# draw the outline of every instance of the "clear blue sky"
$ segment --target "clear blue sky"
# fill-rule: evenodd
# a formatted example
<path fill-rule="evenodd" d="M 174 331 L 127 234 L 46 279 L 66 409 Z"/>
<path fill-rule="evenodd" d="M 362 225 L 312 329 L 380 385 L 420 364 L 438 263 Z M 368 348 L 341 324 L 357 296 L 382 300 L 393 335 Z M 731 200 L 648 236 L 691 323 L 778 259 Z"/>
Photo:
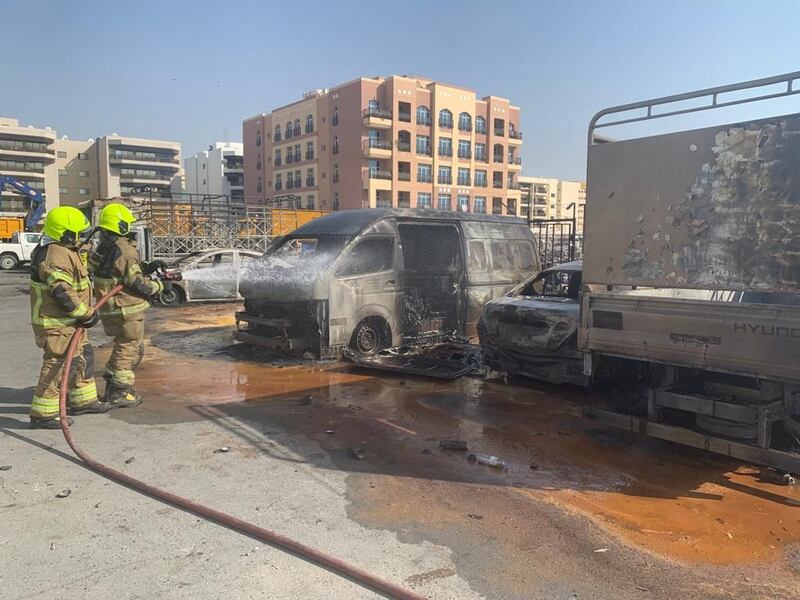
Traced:
<path fill-rule="evenodd" d="M 481 95 L 503 95 L 522 108 L 524 173 L 578 179 L 585 175 L 585 129 L 592 114 L 605 106 L 800 69 L 800 2 L 708 1 L 468 1 L 335 2 L 177 1 L 168 0 L 135 2 L 3 0 L 1 114 L 17 117 L 26 124 L 51 126 L 75 139 L 111 133 L 182 141 L 186 156 L 217 140 L 240 141 L 242 119 L 296 99 L 305 90 L 331 86 L 362 75 L 416 74 L 474 88 Z"/>

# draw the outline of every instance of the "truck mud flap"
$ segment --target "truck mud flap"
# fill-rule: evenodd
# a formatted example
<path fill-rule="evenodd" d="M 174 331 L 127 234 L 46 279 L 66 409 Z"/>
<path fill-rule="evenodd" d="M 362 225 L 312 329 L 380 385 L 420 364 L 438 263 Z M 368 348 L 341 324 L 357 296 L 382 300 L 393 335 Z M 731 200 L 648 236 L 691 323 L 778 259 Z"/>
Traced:
<path fill-rule="evenodd" d="M 478 345 L 444 343 L 426 347 L 401 346 L 385 349 L 374 355 L 361 355 L 348 348 L 343 353 L 344 358 L 360 367 L 385 371 L 445 379 L 455 379 L 480 370 L 483 365 L 482 349 Z"/>

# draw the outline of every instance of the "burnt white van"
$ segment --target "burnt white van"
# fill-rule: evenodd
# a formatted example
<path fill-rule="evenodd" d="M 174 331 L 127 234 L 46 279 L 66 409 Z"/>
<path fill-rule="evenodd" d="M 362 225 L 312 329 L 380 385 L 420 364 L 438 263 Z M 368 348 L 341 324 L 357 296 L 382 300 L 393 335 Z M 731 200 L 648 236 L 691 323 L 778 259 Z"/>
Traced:
<path fill-rule="evenodd" d="M 236 313 L 237 329 L 235 337 L 242 342 L 272 348 L 290 354 L 312 353 L 323 358 L 337 357 L 347 346 L 362 354 L 373 354 L 386 347 L 429 339 L 433 341 L 453 333 L 473 335 L 484 305 L 540 270 L 536 241 L 524 220 L 513 217 L 415 209 L 365 209 L 336 212 L 313 220 L 274 242 L 261 259 L 255 261 L 239 286 L 245 301 L 245 311 Z"/>

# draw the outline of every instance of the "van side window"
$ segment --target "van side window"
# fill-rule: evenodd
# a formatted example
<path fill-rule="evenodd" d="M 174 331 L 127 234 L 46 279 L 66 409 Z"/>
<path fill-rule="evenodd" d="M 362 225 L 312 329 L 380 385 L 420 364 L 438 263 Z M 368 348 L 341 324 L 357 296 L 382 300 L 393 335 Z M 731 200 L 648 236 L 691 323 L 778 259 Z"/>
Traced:
<path fill-rule="evenodd" d="M 364 239 L 353 248 L 345 259 L 338 272 L 339 277 L 360 275 L 379 272 L 391 269 L 394 263 L 394 238 L 377 237 Z"/>
<path fill-rule="evenodd" d="M 493 269 L 497 271 L 526 270 L 531 270 L 536 268 L 536 261 L 533 246 L 529 241 L 524 240 L 492 241 Z"/>
<path fill-rule="evenodd" d="M 488 259 L 484 240 L 471 240 L 468 247 L 469 253 L 469 271 L 478 272 L 487 271 Z"/>

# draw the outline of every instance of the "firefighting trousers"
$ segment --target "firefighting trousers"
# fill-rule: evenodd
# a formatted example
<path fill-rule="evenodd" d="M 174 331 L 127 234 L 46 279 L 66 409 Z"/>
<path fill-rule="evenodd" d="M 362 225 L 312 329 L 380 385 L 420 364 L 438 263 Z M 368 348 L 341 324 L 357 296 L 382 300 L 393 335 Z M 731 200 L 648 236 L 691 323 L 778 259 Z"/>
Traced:
<path fill-rule="evenodd" d="M 57 417 L 59 412 L 59 391 L 66 353 L 71 337 L 70 328 L 59 328 L 58 332 L 47 332 L 35 335 L 36 345 L 43 349 L 43 360 L 38 381 L 31 406 L 30 417 L 38 419 L 49 419 Z M 97 401 L 97 387 L 93 376 L 94 364 L 94 356 L 85 331 L 72 362 L 68 384 L 68 404 L 73 407 L 83 406 Z"/>
<path fill-rule="evenodd" d="M 105 333 L 113 338 L 113 348 L 105 370 L 104 377 L 111 383 L 121 387 L 132 388 L 135 381 L 135 369 L 140 363 L 144 354 L 144 314 L 141 313 L 126 317 L 121 315 L 103 316 L 102 321 Z"/>

